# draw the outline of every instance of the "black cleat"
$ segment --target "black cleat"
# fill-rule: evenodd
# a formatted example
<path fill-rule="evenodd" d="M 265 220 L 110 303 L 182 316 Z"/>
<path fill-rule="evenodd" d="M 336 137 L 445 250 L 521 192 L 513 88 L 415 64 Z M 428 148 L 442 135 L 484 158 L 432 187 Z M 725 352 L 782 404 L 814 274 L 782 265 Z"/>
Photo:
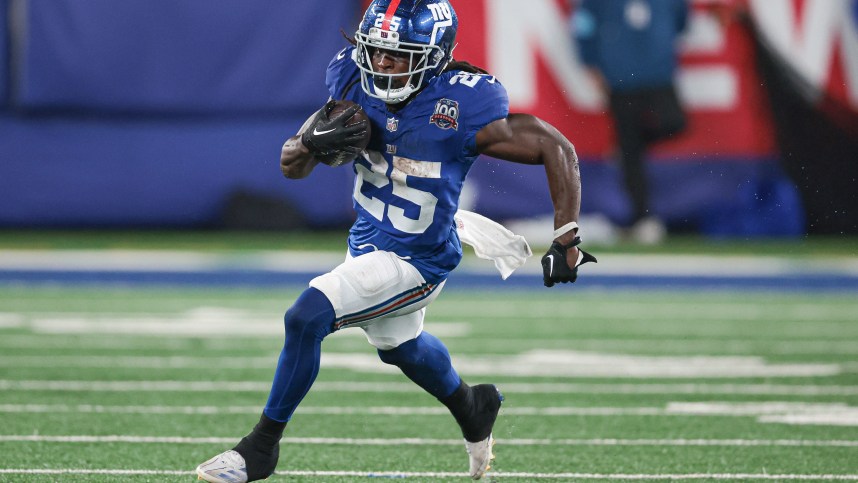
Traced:
<path fill-rule="evenodd" d="M 469 474 L 475 480 L 480 479 L 490 468 L 491 461 L 494 457 L 492 450 L 494 443 L 492 435 L 492 430 L 504 398 L 496 386 L 489 384 L 481 384 L 469 388 L 468 401 L 469 411 L 463 415 L 455 417 L 460 424 L 465 441 L 466 450 L 469 456 Z"/>
<path fill-rule="evenodd" d="M 279 442 L 272 447 L 253 440 L 248 437 L 244 437 L 233 449 L 243 457 L 246 463 L 247 481 L 250 482 L 265 479 L 272 475 L 276 468 L 279 457 Z"/>

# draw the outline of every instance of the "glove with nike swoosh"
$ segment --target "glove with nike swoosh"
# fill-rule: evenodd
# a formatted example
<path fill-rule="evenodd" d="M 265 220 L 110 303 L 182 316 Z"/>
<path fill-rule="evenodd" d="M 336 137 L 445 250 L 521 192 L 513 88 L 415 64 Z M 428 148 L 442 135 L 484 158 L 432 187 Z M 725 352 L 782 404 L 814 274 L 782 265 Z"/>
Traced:
<path fill-rule="evenodd" d="M 566 246 L 556 241 L 552 243 L 546 254 L 542 257 L 541 262 L 543 269 L 543 279 L 545 287 L 551 287 L 556 283 L 574 283 L 577 278 L 578 267 L 587 262 L 597 262 L 597 258 L 578 248 L 578 258 L 574 264 L 574 268 L 570 268 L 567 259 L 567 253 L 568 249 L 576 246 L 581 243 L 581 238 L 576 236 L 574 240 Z"/>
<path fill-rule="evenodd" d="M 315 155 L 322 156 L 343 151 L 358 155 L 362 150 L 353 144 L 357 141 L 363 139 L 366 134 L 368 121 L 364 120 L 351 124 L 346 125 L 355 113 L 361 110 L 361 106 L 355 104 L 338 113 L 331 118 L 328 117 L 337 102 L 331 99 L 323 108 L 319 110 L 315 117 L 301 137 L 302 143 Z"/>

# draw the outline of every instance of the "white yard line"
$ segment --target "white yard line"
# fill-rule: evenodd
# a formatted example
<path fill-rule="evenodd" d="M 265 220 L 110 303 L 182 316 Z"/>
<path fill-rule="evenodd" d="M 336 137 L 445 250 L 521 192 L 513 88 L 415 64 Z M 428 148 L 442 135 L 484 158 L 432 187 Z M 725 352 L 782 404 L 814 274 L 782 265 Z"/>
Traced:
<path fill-rule="evenodd" d="M 142 250 L 120 249 L 76 250 L 24 250 L 10 249 L 0 250 L 0 269 L 12 270 L 85 271 L 148 271 L 195 272 L 207 270 L 254 269 L 276 272 L 294 272 L 327 270 L 342 262 L 345 251 L 345 246 L 343 253 L 303 251 L 255 251 L 243 253 L 222 253 L 185 250 Z"/>
<path fill-rule="evenodd" d="M 343 260 L 345 253 L 277 250 L 263 250 L 244 253 L 222 253 L 187 250 L 143 250 L 121 249 L 95 250 L 48 250 L 6 249 L 0 251 L 0 269 L 15 270 L 81 270 L 191 271 L 235 269 L 257 269 L 276 272 L 321 271 L 332 268 Z M 858 274 L 858 261 L 848 257 L 791 258 L 772 256 L 730 255 L 693 255 L 613 254 L 600 263 L 599 273 L 614 275 L 670 275 L 677 276 L 724 275 L 749 277 L 827 273 L 850 275 Z M 491 263 L 467 256 L 460 270 L 493 273 Z M 519 269 L 521 273 L 542 273 L 538 263 L 529 263 Z"/>
<path fill-rule="evenodd" d="M 858 396 L 858 386 L 844 385 L 712 384 L 679 383 L 671 384 L 643 383 L 636 384 L 585 383 L 497 383 L 504 393 L 547 394 L 709 394 L 804 396 Z M 55 391 L 148 392 L 152 391 L 173 392 L 269 392 L 271 382 L 251 381 L 183 381 L 171 380 L 149 381 L 13 380 L 0 380 L 0 390 L 33 391 Z M 404 382 L 385 382 L 317 381 L 311 389 L 316 392 L 422 392 L 420 388 L 413 384 Z"/>
<path fill-rule="evenodd" d="M 748 439 L 593 439 L 563 439 L 505 438 L 498 441 L 505 446 L 667 446 L 744 447 L 858 447 L 858 440 L 790 440 L 786 439 L 770 440 Z M 200 438 L 169 436 L 144 436 L 110 435 L 99 436 L 85 435 L 0 435 L 0 442 L 97 443 L 162 444 L 230 444 L 235 442 L 235 438 L 214 437 Z M 281 444 L 351 445 L 364 446 L 459 446 L 463 444 L 461 438 L 451 439 L 421 438 L 363 438 L 283 437 Z"/>
<path fill-rule="evenodd" d="M 624 301 L 616 304 L 606 303 L 593 304 L 580 308 L 579 317 L 586 317 L 625 320 L 706 320 L 755 321 L 765 318 L 781 321 L 853 321 L 858 314 L 858 304 L 841 305 L 830 305 L 810 303 L 790 304 L 790 310 L 786 313 L 779 304 L 757 304 L 726 301 L 685 303 L 681 302 L 673 303 Z M 565 315 L 569 305 L 561 304 L 549 305 L 523 304 L 516 302 L 506 302 L 494 299 L 488 300 L 479 300 L 445 299 L 431 306 L 431 314 L 455 317 L 530 318 Z"/>
<path fill-rule="evenodd" d="M 733 480 L 747 481 L 754 480 L 779 481 L 858 481 L 858 474 L 767 474 L 745 473 L 700 473 L 678 474 L 610 474 L 588 473 L 542 473 L 520 472 L 488 472 L 487 477 L 506 478 L 548 479 L 579 480 L 583 479 L 612 480 Z M 424 478 L 443 479 L 468 477 L 467 473 L 451 472 L 349 471 L 309 471 L 294 470 L 290 471 L 276 471 L 277 476 L 348 477 L 373 478 L 381 477 L 390 478 Z M 65 474 L 86 475 L 108 475 L 179 476 L 192 476 L 195 472 L 174 470 L 80 469 L 65 468 L 63 469 L 0 469 L 0 474 L 35 475 L 61 475 Z"/>
<path fill-rule="evenodd" d="M 258 414 L 262 408 L 255 406 L 123 406 L 41 404 L 0 404 L 0 413 L 89 413 L 144 414 Z M 609 416 L 631 415 L 640 416 L 650 415 L 659 416 L 675 415 L 664 408 L 647 407 L 513 407 L 503 409 L 503 414 L 508 415 L 533 416 L 570 416 L 574 415 Z M 432 415 L 449 416 L 449 410 L 442 406 L 434 407 L 398 407 L 386 406 L 372 407 L 332 406 L 326 407 L 302 406 L 297 409 L 297 414 L 334 415 Z M 689 414 L 675 413 L 681 417 Z"/>
<path fill-rule="evenodd" d="M 638 416 L 683 417 L 715 416 L 720 417 L 754 417 L 760 423 L 775 423 L 795 425 L 858 426 L 858 408 L 840 403 L 762 402 L 671 402 L 662 407 L 511 407 L 502 409 L 502 415 L 509 416 L 566 417 L 571 416 Z M 0 413 L 41 414 L 168 414 L 194 415 L 257 414 L 261 409 L 257 406 L 180 406 L 98 405 L 82 404 L 76 405 L 54 404 L 0 404 Z M 449 417 L 449 411 L 443 407 L 407 407 L 385 406 L 368 407 L 338 406 L 300 406 L 296 412 L 306 415 L 331 415 L 440 416 Z"/>
<path fill-rule="evenodd" d="M 858 304 L 792 303 L 788 312 L 783 311 L 781 303 L 759 304 L 727 301 L 661 302 L 624 301 L 620 303 L 610 303 L 606 300 L 577 308 L 580 317 L 628 320 L 689 320 L 712 320 L 755 321 L 767 318 L 774 320 L 799 322 L 818 321 L 851 322 L 858 314 Z M 173 312 L 125 312 L 119 313 L 89 310 L 82 313 L 56 312 L 28 312 L 26 317 L 36 320 L 48 320 L 85 317 L 89 320 L 105 319 L 120 322 L 135 322 L 139 320 L 211 319 L 232 321 L 248 319 L 275 322 L 291 301 L 287 301 L 268 310 L 253 310 L 219 307 L 214 300 L 195 301 L 200 305 L 195 308 L 177 306 Z M 568 304 L 538 305 L 492 299 L 486 300 L 467 300 L 443 297 L 431 306 L 430 315 L 447 317 L 536 318 L 567 315 Z M 7 309 L 5 315 L 18 317 L 23 315 Z M 259 304 L 258 300 L 247 303 Z"/>
<path fill-rule="evenodd" d="M 737 378 L 760 377 L 810 377 L 831 376 L 850 371 L 840 364 L 822 363 L 770 363 L 763 358 L 752 356 L 646 356 L 583 351 L 534 349 L 521 353 L 502 356 L 488 355 L 464 355 L 457 357 L 457 369 L 466 374 L 486 376 L 547 376 L 593 378 Z M 231 357 L 183 355 L 169 356 L 128 356 L 42 355 L 0 356 L 0 368 L 70 368 L 193 369 L 202 370 L 217 367 L 222 371 L 254 369 L 271 369 L 280 351 L 257 357 Z M 321 356 L 321 368 L 335 368 L 365 373 L 399 374 L 396 367 L 380 363 L 377 355 L 369 352 L 349 353 L 327 352 Z"/>
<path fill-rule="evenodd" d="M 691 339 L 661 338 L 654 340 L 627 338 L 583 338 L 572 340 L 526 338 L 522 339 L 494 338 L 480 338 L 480 346 L 496 350 L 521 350 L 538 347 L 549 348 L 560 346 L 568 349 L 669 354 L 690 354 L 763 355 L 767 354 L 788 355 L 858 355 L 858 344 L 855 340 L 829 339 L 807 339 L 799 340 L 777 339 L 750 340 L 743 338 L 728 339 L 700 338 Z M 0 349 L 75 349 L 82 352 L 133 350 L 154 350 L 195 351 L 199 349 L 195 338 L 165 338 L 140 334 L 125 336 L 118 334 L 105 335 L 85 334 L 72 338 L 25 334 L 4 334 L 0 341 Z M 241 335 L 239 343 L 223 337 L 204 339 L 205 349 L 234 349 L 239 344 L 243 350 L 251 350 L 261 346 L 271 348 L 270 337 Z M 366 341 L 361 331 L 340 331 L 331 336 L 330 341 L 345 338 Z M 450 342 L 460 335 L 450 333 L 441 337 Z M 436 322 L 431 322 L 430 327 L 433 334 L 437 333 Z M 2 313 L 0 314 L 0 329 L 3 325 Z M 23 328 L 23 320 L 18 324 Z"/>

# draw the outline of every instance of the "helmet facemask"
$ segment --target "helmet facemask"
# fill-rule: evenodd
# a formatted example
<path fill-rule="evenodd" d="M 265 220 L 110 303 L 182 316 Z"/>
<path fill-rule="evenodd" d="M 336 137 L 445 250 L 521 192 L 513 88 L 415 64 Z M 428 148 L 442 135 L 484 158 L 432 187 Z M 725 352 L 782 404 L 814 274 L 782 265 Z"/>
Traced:
<path fill-rule="evenodd" d="M 355 61 L 361 72 L 362 89 L 369 95 L 390 104 L 402 102 L 424 85 L 424 81 L 440 72 L 448 60 L 440 46 L 416 43 L 400 42 L 398 32 L 384 30 L 374 27 L 365 34 L 359 31 L 354 35 L 357 44 Z M 409 70 L 401 73 L 384 73 L 375 71 L 372 57 L 376 49 L 382 49 L 409 59 Z"/>

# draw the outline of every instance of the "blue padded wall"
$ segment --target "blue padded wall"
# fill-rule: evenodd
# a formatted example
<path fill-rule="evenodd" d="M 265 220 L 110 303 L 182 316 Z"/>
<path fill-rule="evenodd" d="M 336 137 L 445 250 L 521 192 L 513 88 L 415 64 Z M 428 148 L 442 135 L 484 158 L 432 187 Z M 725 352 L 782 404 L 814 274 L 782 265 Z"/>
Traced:
<path fill-rule="evenodd" d="M 217 223 L 229 194 L 244 190 L 289 201 L 301 208 L 311 226 L 342 225 L 351 219 L 351 170 L 346 167 L 338 169 L 321 166 L 306 180 L 285 180 L 279 170 L 279 149 L 288 133 L 296 131 L 303 120 L 266 119 L 181 121 L 88 118 L 71 120 L 63 117 L 40 117 L 21 120 L 0 117 L 0 151 L 4 158 L 0 165 L 0 226 L 195 226 Z"/>
<path fill-rule="evenodd" d="M 351 222 L 352 169 L 320 166 L 305 180 L 285 180 L 278 169 L 280 145 L 328 98 L 324 82 L 326 64 L 346 43 L 338 31 L 354 32 L 362 6 L 362 0 L 316 0 L 303 2 L 278 0 L 15 0 L 26 12 L 17 69 L 9 70 L 8 0 L 0 2 L 0 228 L 27 226 L 208 226 L 217 224 L 232 193 L 249 192 L 291 203 L 311 227 L 340 226 Z M 672 223 L 696 225 L 712 234 L 777 234 L 796 229 L 800 209 L 792 191 L 780 188 L 781 173 L 767 160 L 710 159 L 703 163 L 652 163 L 654 209 Z M 499 220 L 552 212 L 543 168 L 479 160 L 469 178 L 476 193 L 476 210 Z M 630 212 L 613 165 L 597 160 L 581 160 L 584 183 L 583 212 L 600 212 L 621 223 Z M 14 92 L 11 109 L 2 107 L 10 92 Z"/>
<path fill-rule="evenodd" d="M 9 51 L 9 43 L 8 0 L 0 0 L 0 112 L 6 107 L 8 100 Z"/>
<path fill-rule="evenodd" d="M 24 108 L 51 109 L 93 109 L 101 111 L 221 112 L 310 109 L 326 97 L 324 82 L 325 67 L 332 56 L 346 44 L 338 29 L 355 30 L 359 5 L 337 0 L 315 0 L 311 2 L 271 0 L 214 1 L 208 0 L 28 0 L 26 46 L 22 61 L 24 72 L 17 104 Z"/>

